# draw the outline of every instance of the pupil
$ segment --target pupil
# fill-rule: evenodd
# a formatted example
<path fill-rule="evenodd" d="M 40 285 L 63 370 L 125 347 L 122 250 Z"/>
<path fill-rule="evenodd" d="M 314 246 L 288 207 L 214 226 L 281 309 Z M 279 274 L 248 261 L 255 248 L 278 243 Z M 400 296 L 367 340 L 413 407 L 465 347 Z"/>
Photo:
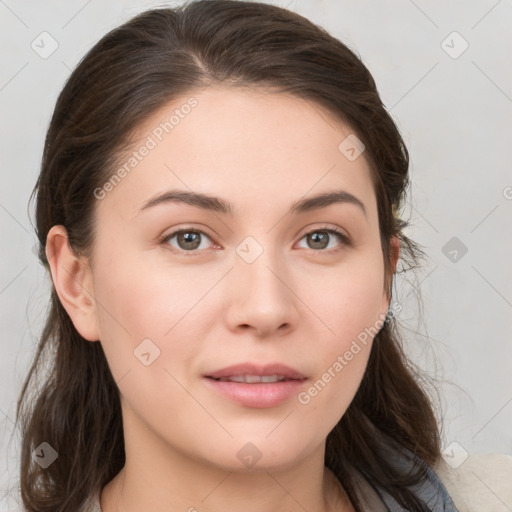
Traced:
<path fill-rule="evenodd" d="M 327 237 L 327 233 L 323 232 L 317 232 L 311 235 L 310 235 L 312 239 L 313 244 L 319 244 L 321 245 L 313 248 L 325 248 L 326 246 Z"/>
<path fill-rule="evenodd" d="M 198 233 L 185 232 L 180 234 L 181 240 L 185 243 L 186 247 L 187 248 L 191 249 L 190 248 L 194 249 L 197 248 L 198 244 Z M 192 248 L 191 246 L 186 244 L 192 244 Z M 195 238 L 196 240 L 193 239 Z"/>

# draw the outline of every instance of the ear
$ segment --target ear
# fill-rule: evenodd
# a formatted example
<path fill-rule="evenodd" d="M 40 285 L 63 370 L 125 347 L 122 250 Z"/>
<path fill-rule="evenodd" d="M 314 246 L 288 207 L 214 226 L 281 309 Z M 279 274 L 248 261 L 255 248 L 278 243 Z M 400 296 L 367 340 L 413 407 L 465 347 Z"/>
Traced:
<path fill-rule="evenodd" d="M 400 241 L 398 237 L 397 236 L 393 236 L 390 241 L 390 245 L 391 257 L 390 256 L 392 272 L 394 273 L 396 270 L 396 268 L 398 261 L 400 253 Z"/>
<path fill-rule="evenodd" d="M 389 309 L 391 298 L 391 289 L 394 272 L 395 273 L 400 253 L 400 241 L 397 236 L 393 236 L 390 240 L 390 247 L 389 245 L 390 255 L 389 257 L 390 261 L 390 270 L 389 275 L 385 280 L 384 292 L 383 299 L 383 307 L 386 311 Z"/>
<path fill-rule="evenodd" d="M 54 225 L 48 233 L 46 243 L 46 256 L 49 263 L 54 286 L 62 305 L 67 312 L 76 329 L 83 338 L 90 341 L 99 341 L 97 324 L 96 307 L 93 292 L 91 271 L 84 257 L 77 257 L 69 244 L 66 228 L 61 225 Z"/>

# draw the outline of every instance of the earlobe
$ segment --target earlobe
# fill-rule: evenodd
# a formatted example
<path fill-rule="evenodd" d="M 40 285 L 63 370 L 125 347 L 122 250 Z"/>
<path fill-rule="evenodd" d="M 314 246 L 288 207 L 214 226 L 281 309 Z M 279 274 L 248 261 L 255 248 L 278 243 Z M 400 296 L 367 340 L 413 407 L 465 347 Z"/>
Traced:
<path fill-rule="evenodd" d="M 94 299 L 90 269 L 86 262 L 75 254 L 69 244 L 66 228 L 60 224 L 52 227 L 48 233 L 46 243 L 46 254 L 50 267 L 54 287 L 61 303 L 70 317 L 76 329 L 83 338 L 90 341 L 99 341 L 96 311 L 96 304 Z"/>

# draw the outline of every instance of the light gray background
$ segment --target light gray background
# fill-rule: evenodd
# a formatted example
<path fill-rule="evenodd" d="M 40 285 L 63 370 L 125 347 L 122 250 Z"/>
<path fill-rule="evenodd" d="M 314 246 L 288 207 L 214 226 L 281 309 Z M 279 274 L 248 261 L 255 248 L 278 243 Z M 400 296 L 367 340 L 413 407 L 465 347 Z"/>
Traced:
<path fill-rule="evenodd" d="M 409 355 L 439 381 L 444 419 L 444 447 L 459 453 L 512 453 L 512 350 L 510 327 L 512 308 L 512 244 L 510 232 L 512 214 L 511 129 L 512 101 L 512 4 L 511 0 L 429 2 L 405 0 L 368 1 L 344 0 L 284 0 L 270 2 L 300 13 L 330 31 L 358 53 L 373 74 L 385 104 L 396 121 L 410 150 L 412 184 L 405 216 L 412 222 L 406 233 L 423 246 L 429 255 L 415 282 L 413 274 L 396 280 L 396 299 L 405 306 L 399 317 L 404 326 Z M 144 9 L 181 2 L 75 0 L 66 2 L 0 0 L 0 30 L 3 50 L 0 57 L 1 161 L 0 217 L 2 240 L 2 261 L 0 279 L 2 327 L 0 345 L 0 396 L 1 490 L 17 484 L 19 431 L 11 438 L 17 396 L 42 327 L 48 299 L 48 279 L 32 251 L 36 240 L 27 212 L 27 203 L 38 174 L 45 133 L 55 102 L 66 78 L 85 52 L 108 31 Z M 44 30 L 59 43 L 56 51 L 45 59 L 30 47 L 33 41 L 40 42 Z M 450 253 L 442 248 L 454 236 L 467 247 L 466 255 Z M 15 510 L 15 488 L 0 503 L 1 510 Z M 423 312 L 420 320 L 415 289 L 423 295 Z"/>

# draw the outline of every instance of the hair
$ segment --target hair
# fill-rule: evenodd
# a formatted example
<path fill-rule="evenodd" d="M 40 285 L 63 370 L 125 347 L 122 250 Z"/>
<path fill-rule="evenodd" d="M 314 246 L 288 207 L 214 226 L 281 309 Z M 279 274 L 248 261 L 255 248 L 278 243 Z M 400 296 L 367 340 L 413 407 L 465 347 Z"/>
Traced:
<path fill-rule="evenodd" d="M 143 12 L 107 34 L 86 54 L 69 77 L 58 98 L 45 139 L 40 174 L 30 199 L 37 193 L 35 230 L 39 241 L 38 258 L 49 269 L 45 253 L 46 237 L 52 225 L 64 225 L 74 254 L 91 258 L 95 232 L 95 190 L 106 182 L 143 121 L 172 100 L 211 85 L 272 88 L 277 93 L 288 93 L 326 109 L 351 129 L 364 144 L 378 206 L 378 217 L 385 272 L 385 288 L 391 295 L 394 274 L 414 268 L 423 252 L 402 230 L 409 224 L 399 217 L 408 184 L 409 154 L 399 131 L 380 99 L 373 77 L 357 55 L 327 31 L 294 12 L 264 3 L 228 0 L 200 0 L 172 8 L 160 8 Z M 17 401 L 16 422 L 21 423 L 20 490 L 23 506 L 29 511 L 74 512 L 119 473 L 125 462 L 124 440 L 119 392 L 100 343 L 90 343 L 79 335 L 52 285 L 49 310 L 39 343 Z M 395 316 L 388 316 L 373 342 L 367 367 L 356 395 L 326 440 L 325 465 L 334 472 L 357 509 L 361 510 L 349 468 L 355 467 L 380 489 L 387 491 L 402 507 L 412 511 L 430 510 L 408 487 L 426 478 L 423 464 L 408 472 L 393 467 L 385 451 L 385 444 L 406 448 L 430 467 L 440 459 L 440 426 L 420 370 L 405 356 Z M 58 451 L 58 461 L 44 469 L 32 461 L 31 453 L 42 442 L 47 442 Z M 395 269 L 390 249 L 392 236 L 399 238 L 401 270 Z M 41 370 L 45 372 L 38 388 L 33 386 Z"/>

